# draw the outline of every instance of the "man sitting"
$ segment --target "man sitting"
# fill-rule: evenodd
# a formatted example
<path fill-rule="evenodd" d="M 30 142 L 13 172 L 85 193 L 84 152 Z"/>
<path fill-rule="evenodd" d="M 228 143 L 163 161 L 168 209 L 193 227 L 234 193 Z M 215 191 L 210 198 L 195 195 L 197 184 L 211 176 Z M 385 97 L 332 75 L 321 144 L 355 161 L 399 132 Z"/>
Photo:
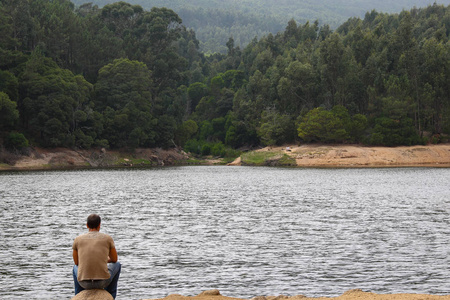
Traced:
<path fill-rule="evenodd" d="M 121 269 L 121 265 L 118 261 L 118 256 L 113 239 L 109 235 L 98 232 L 100 231 L 101 220 L 100 215 L 92 214 L 87 217 L 87 223 L 88 233 L 76 237 L 73 243 L 73 258 L 75 265 L 73 269 L 73 275 L 75 287 L 75 295 L 85 289 L 106 289 L 112 296 L 115 300 L 117 292 L 117 285 Z"/>

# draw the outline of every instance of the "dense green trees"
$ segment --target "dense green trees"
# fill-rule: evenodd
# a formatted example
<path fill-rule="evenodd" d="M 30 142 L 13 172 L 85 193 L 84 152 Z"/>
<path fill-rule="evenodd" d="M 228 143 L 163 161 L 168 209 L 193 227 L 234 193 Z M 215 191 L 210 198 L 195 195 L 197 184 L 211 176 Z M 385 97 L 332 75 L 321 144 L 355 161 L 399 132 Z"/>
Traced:
<path fill-rule="evenodd" d="M 188 61 L 192 64 L 201 61 L 202 56 L 198 51 L 198 41 L 181 26 L 181 20 L 172 10 L 155 8 L 145 12 L 142 7 L 123 2 L 107 5 L 101 9 L 89 3 L 76 8 L 69 0 L 50 1 L 46 0 L 0 1 L 0 26 L 2 33 L 0 48 L 0 91 L 6 93 L 6 99 L 2 93 L 2 130 L 17 129 L 24 133 L 30 140 L 43 146 L 75 146 L 87 148 L 92 146 L 131 147 L 143 146 L 170 145 L 177 127 L 184 120 L 187 97 L 179 85 L 189 82 L 191 76 Z M 195 45 L 188 52 L 177 47 L 176 42 L 182 37 L 187 44 Z M 13 129 L 10 119 L 14 116 L 14 106 L 19 110 L 20 120 Z"/>
<path fill-rule="evenodd" d="M 255 37 L 262 38 L 270 33 L 275 34 L 283 30 L 289 20 L 293 19 L 297 22 L 305 23 L 309 20 L 318 20 L 323 24 L 329 24 L 332 28 L 336 28 L 351 17 L 364 17 L 365 12 L 374 9 L 388 13 L 397 13 L 406 8 L 415 6 L 419 7 L 432 4 L 433 0 L 399 0 L 395 1 L 383 0 L 374 1 L 370 0 L 355 0 L 351 1 L 339 0 L 324 0 L 320 1 L 298 0 L 285 0 L 278 2 L 271 0 L 248 0 L 244 1 L 236 0 L 169 0 L 129 0 L 130 3 L 141 5 L 144 9 L 149 10 L 154 7 L 166 7 L 175 11 L 182 19 L 184 25 L 196 32 L 202 52 L 209 54 L 218 52 L 227 53 L 226 43 L 231 35 L 236 45 L 242 48 L 248 45 Z M 117 0 L 92 0 L 93 3 L 101 7 L 113 3 Z M 72 0 L 77 5 L 81 5 L 87 1 L 84 0 Z M 446 5 L 450 4 L 450 0 L 442 0 L 437 2 Z"/>
<path fill-rule="evenodd" d="M 272 109 L 264 110 L 261 116 L 261 124 L 258 130 L 258 135 L 264 145 L 281 145 L 287 142 L 290 142 L 295 139 L 295 133 L 294 121 L 292 120 L 292 116 L 286 114 L 282 115 L 274 110 Z"/>
<path fill-rule="evenodd" d="M 6 130 L 9 128 L 14 128 L 14 127 L 16 123 L 19 118 L 19 113 L 17 109 L 17 105 L 15 101 L 11 101 L 9 97 L 6 93 L 2 92 L 0 92 L 0 130 Z"/>
<path fill-rule="evenodd" d="M 120 1 L 100 8 L 90 3 L 76 7 L 66 0 L 12 1 L 0 1 L 0 65 L 0 141 L 12 149 L 28 144 L 44 146 L 133 148 L 140 147 L 182 147 L 198 154 L 229 155 L 232 148 L 300 142 L 359 143 L 391 146 L 433 142 L 447 139 L 450 132 L 450 7 L 435 4 L 428 7 L 390 15 L 371 11 L 363 19 L 351 18 L 335 31 L 317 22 L 300 24 L 293 20 L 288 21 L 283 32 L 254 39 L 242 50 L 230 36 L 225 43 L 226 54 L 202 55 L 195 31 L 184 28 L 180 17 L 171 10 L 164 8 L 146 9 Z"/>
<path fill-rule="evenodd" d="M 92 85 L 79 75 L 75 75 L 69 70 L 59 68 L 53 60 L 45 57 L 38 49 L 33 52 L 29 59 L 23 67 L 23 71 L 19 79 L 19 100 L 18 105 L 23 129 L 30 133 L 35 139 L 39 139 L 40 143 L 45 146 L 72 146 L 75 142 L 75 138 L 73 134 L 79 127 L 79 123 L 85 119 L 86 111 L 89 110 Z"/>
<path fill-rule="evenodd" d="M 325 110 L 322 106 L 311 110 L 303 117 L 301 117 L 298 129 L 298 136 L 303 140 L 309 142 L 334 142 L 341 143 L 346 141 L 355 142 L 360 142 L 367 125 L 367 118 L 362 114 L 355 114 L 352 118 L 345 107 L 340 105 L 336 105 L 330 110 Z"/>
<path fill-rule="evenodd" d="M 124 147 L 128 145 L 131 147 L 146 146 L 153 146 L 155 138 L 155 129 L 156 121 L 152 114 L 152 105 L 151 88 L 153 84 L 151 73 L 143 62 L 131 61 L 127 59 L 117 59 L 112 63 L 107 65 L 100 69 L 97 83 L 95 84 L 96 102 L 96 108 L 104 115 L 104 129 L 102 133 L 104 137 L 108 140 L 113 147 Z"/>

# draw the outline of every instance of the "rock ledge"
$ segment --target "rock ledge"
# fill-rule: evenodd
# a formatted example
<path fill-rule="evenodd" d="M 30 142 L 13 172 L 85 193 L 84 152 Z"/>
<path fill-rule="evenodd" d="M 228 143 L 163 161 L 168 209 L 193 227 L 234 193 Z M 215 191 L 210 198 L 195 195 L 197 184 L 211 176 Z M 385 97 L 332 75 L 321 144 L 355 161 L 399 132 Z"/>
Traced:
<path fill-rule="evenodd" d="M 76 295 L 70 300 L 113 300 L 113 298 L 110 293 L 105 290 L 99 289 L 93 289 L 91 290 L 84 290 Z"/>

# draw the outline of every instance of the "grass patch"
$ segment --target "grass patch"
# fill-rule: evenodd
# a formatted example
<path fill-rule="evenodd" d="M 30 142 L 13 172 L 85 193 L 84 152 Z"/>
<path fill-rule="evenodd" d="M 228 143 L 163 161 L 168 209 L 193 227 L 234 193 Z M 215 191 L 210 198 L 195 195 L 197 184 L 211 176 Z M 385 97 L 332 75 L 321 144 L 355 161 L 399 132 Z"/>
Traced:
<path fill-rule="evenodd" d="M 249 152 L 241 155 L 241 162 L 243 165 L 262 166 L 296 166 L 296 162 L 295 159 L 284 153 L 278 152 L 264 152 L 261 151 L 257 152 Z"/>
<path fill-rule="evenodd" d="M 251 151 L 253 152 L 248 152 L 241 155 L 241 162 L 242 164 L 251 165 L 266 165 L 267 161 L 277 157 L 278 155 L 279 157 L 279 153 L 273 152 L 259 152 Z"/>
<path fill-rule="evenodd" d="M 283 155 L 278 162 L 279 164 L 279 166 L 296 166 L 297 164 L 295 159 L 288 155 L 287 154 L 283 154 Z"/>
<path fill-rule="evenodd" d="M 12 168 L 10 167 L 12 166 L 5 163 L 1 163 L 0 161 L 0 170 L 5 169 L 7 169 Z"/>
<path fill-rule="evenodd" d="M 121 158 L 117 160 L 115 164 L 117 165 L 132 166 L 151 166 L 156 165 L 156 163 L 150 160 L 138 158 Z"/>
<path fill-rule="evenodd" d="M 191 158 L 190 158 L 186 160 L 181 164 L 194 165 L 202 165 L 206 164 L 206 161 L 201 159 Z"/>
<path fill-rule="evenodd" d="M 223 164 L 226 164 L 231 163 L 238 157 L 240 157 L 238 156 L 236 157 L 227 157 L 223 158 Z"/>
<path fill-rule="evenodd" d="M 259 152 L 253 151 L 241 155 L 241 163 L 246 165 L 255 166 L 265 166 L 269 165 L 268 162 L 269 162 L 281 159 L 281 154 L 276 152 L 269 152 L 271 151 L 266 152 L 258 151 Z"/>

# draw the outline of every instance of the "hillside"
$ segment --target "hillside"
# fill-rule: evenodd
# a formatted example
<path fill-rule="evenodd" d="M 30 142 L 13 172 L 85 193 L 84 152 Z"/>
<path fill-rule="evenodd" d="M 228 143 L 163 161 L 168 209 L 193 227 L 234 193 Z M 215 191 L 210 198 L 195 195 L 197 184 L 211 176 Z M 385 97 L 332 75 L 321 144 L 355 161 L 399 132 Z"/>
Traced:
<path fill-rule="evenodd" d="M 363 18 L 366 13 L 374 10 L 387 13 L 397 13 L 403 10 L 408 10 L 414 7 L 425 7 L 434 3 L 449 5 L 450 0 L 403 0 L 395 1 L 381 0 L 377 1 L 363 0 L 346 1 L 342 0 L 335 1 L 331 0 L 316 1 L 310 0 L 285 0 L 281 1 L 261 0 L 248 0 L 244 1 L 232 0 L 192 0 L 188 1 L 182 0 L 165 1 L 161 0 L 130 0 L 130 4 L 138 4 L 148 11 L 153 7 L 166 7 L 174 10 L 181 18 L 185 26 L 194 30 L 200 42 L 201 52 L 208 53 L 220 52 L 225 54 L 227 50 L 226 43 L 232 35 L 236 46 L 245 47 L 255 36 L 259 38 L 270 33 L 274 34 L 283 30 L 290 18 L 300 23 L 319 21 L 319 24 L 329 24 L 331 28 L 336 28 L 349 18 L 354 17 Z M 71 0 L 78 6 L 89 1 L 101 7 L 107 4 L 117 2 L 116 0 Z"/>
<path fill-rule="evenodd" d="M 203 55 L 194 31 L 184 28 L 181 18 L 171 9 L 154 7 L 149 12 L 138 5 L 119 2 L 99 8 L 89 4 L 76 9 L 70 0 L 50 1 L 25 0 L 19 8 L 13 0 L 0 4 L 0 26 L 5 34 L 0 40 L 0 148 L 20 152 L 28 147 L 88 149 L 181 148 L 196 155 L 235 158 L 239 151 L 274 145 L 305 143 L 344 144 L 358 144 L 374 146 L 406 146 L 448 143 L 450 134 L 450 72 L 450 7 L 434 4 L 422 9 L 415 8 L 396 14 L 369 12 L 363 19 L 351 18 L 334 31 L 315 23 L 289 21 L 284 31 L 274 35 L 270 34 L 240 49 L 231 40 L 226 43 L 227 54 Z"/>

